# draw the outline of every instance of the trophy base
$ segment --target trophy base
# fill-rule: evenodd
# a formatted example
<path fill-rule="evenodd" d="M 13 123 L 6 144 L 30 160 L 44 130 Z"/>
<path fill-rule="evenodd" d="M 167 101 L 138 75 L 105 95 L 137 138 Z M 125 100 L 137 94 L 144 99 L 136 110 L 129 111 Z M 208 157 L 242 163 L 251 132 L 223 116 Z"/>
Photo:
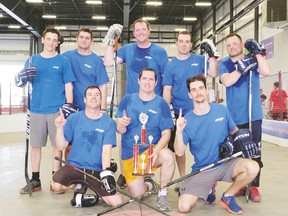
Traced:
<path fill-rule="evenodd" d="M 154 176 L 154 173 L 143 173 L 145 174 L 139 173 L 132 173 L 132 176 Z"/>

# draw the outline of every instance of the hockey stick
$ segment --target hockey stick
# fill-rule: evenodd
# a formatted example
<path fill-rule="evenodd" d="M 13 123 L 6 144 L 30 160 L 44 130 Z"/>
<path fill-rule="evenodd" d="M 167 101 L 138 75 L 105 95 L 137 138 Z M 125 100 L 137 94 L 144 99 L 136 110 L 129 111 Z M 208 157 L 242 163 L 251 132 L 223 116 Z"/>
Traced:
<path fill-rule="evenodd" d="M 249 129 L 252 134 L 252 75 L 253 77 L 252 73 L 252 70 L 250 70 L 249 77 Z M 252 182 L 250 182 L 247 186 L 245 193 L 245 199 L 248 204 L 249 201 L 249 197 L 252 184 Z M 249 57 L 253 56 L 251 54 L 251 50 L 249 50 Z"/>
<path fill-rule="evenodd" d="M 229 157 L 227 157 L 216 162 L 206 166 L 192 173 L 188 174 L 184 176 L 174 180 L 162 186 L 158 189 L 156 190 L 160 190 L 162 189 L 170 186 L 176 183 L 183 181 L 183 180 L 193 176 L 199 174 L 199 173 L 209 169 L 217 165 L 228 161 L 234 158 L 236 158 L 240 156 L 242 156 L 242 151 L 241 151 L 234 154 Z"/>
<path fill-rule="evenodd" d="M 24 174 L 30 197 L 32 196 L 32 187 L 29 176 L 28 171 L 28 162 L 29 148 L 30 124 L 30 82 L 28 82 L 28 86 L 27 90 L 28 92 L 27 105 L 26 124 L 26 142 L 25 161 L 25 165 Z M 30 39 L 30 48 L 29 53 L 30 51 L 29 64 L 30 69 L 32 66 L 32 57 L 33 41 L 33 37 L 31 34 Z"/>
<path fill-rule="evenodd" d="M 119 206 L 118 208 L 130 203 L 130 202 L 135 201 L 148 207 L 164 215 L 169 216 L 169 215 L 162 211 L 142 201 L 138 198 L 134 198 L 130 195 L 122 190 L 116 187 L 114 189 L 121 194 L 129 198 L 130 198 L 130 200 L 121 204 L 117 205 Z M 79 172 L 80 172 L 93 179 L 99 182 L 101 182 L 101 180 L 94 176 L 90 174 L 85 172 L 79 168 L 76 167 L 71 164 L 70 164 L 66 161 L 62 159 L 57 156 L 53 158 L 59 161 Z M 108 212 L 112 211 L 118 207 L 113 207 L 110 209 L 105 210 Z M 103 214 L 103 212 L 100 213 Z"/>
<path fill-rule="evenodd" d="M 111 119 L 113 117 L 114 101 L 116 85 L 116 81 L 117 59 L 118 40 L 118 35 L 115 35 L 114 38 L 114 63 L 113 72 L 112 85 L 111 96 L 110 111 L 110 115 Z"/>

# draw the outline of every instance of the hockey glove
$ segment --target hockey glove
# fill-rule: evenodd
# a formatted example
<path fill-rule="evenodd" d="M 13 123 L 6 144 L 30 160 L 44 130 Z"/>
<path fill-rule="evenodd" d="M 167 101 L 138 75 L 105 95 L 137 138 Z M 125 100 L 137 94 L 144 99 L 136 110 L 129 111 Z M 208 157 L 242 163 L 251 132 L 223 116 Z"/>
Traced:
<path fill-rule="evenodd" d="M 61 108 L 64 115 L 64 118 L 67 119 L 69 115 L 72 115 L 70 114 L 75 113 L 79 111 L 79 110 L 78 106 L 71 103 L 67 103 L 63 104 Z"/>
<path fill-rule="evenodd" d="M 115 163 L 114 159 L 111 159 L 110 168 L 108 169 L 114 173 L 116 173 L 118 167 L 116 161 Z"/>
<path fill-rule="evenodd" d="M 109 170 L 105 169 L 107 170 L 103 170 L 100 174 L 101 182 L 101 187 L 102 189 L 107 191 L 110 195 L 112 195 L 116 194 L 116 184 L 113 172 Z"/>
<path fill-rule="evenodd" d="M 266 56 L 266 51 L 265 47 L 257 42 L 256 40 L 252 39 L 247 39 L 244 45 L 244 46 L 249 52 L 250 53 L 253 55 L 261 54 L 262 56 Z"/>
<path fill-rule="evenodd" d="M 21 70 L 17 75 L 16 73 L 15 80 L 15 85 L 18 87 L 23 87 L 28 83 L 26 82 L 31 82 L 35 79 L 36 75 L 36 67 L 32 67 L 28 69 L 25 69 L 27 68 Z"/>
<path fill-rule="evenodd" d="M 258 66 L 258 64 L 257 60 L 253 57 L 246 57 L 246 55 L 244 59 L 242 59 L 238 60 L 235 64 L 235 66 L 236 70 L 242 74 L 243 76 L 247 75 L 250 71 L 251 70 L 257 70 Z"/>
<path fill-rule="evenodd" d="M 176 119 L 174 109 L 171 103 L 169 106 L 170 108 L 171 116 L 174 126 L 176 122 Z"/>
<path fill-rule="evenodd" d="M 209 57 L 213 57 L 218 58 L 220 55 L 212 41 L 208 39 L 205 39 L 201 41 L 200 45 L 200 49 L 206 52 L 207 52 Z"/>
<path fill-rule="evenodd" d="M 104 44 L 113 46 L 114 44 L 114 38 L 116 34 L 118 37 L 119 38 L 122 32 L 123 26 L 119 24 L 113 24 L 109 29 L 104 39 L 103 38 L 103 42 Z"/>
<path fill-rule="evenodd" d="M 242 151 L 244 157 L 247 158 L 256 158 L 260 157 L 260 152 L 259 152 L 257 144 L 252 140 L 252 135 L 249 129 L 240 129 L 233 135 L 233 139 L 235 151 L 235 153 L 241 151 Z"/>
<path fill-rule="evenodd" d="M 220 158 L 222 159 L 228 157 L 229 157 L 234 153 L 234 149 L 233 140 L 232 136 L 227 136 L 224 141 L 220 144 L 219 148 L 220 154 Z"/>
<path fill-rule="evenodd" d="M 77 208 L 85 207 L 89 207 L 97 205 L 99 201 L 99 197 L 96 193 L 95 195 L 91 194 L 83 194 L 77 193 L 79 194 L 75 194 L 74 198 L 71 201 L 71 205 L 76 207 Z"/>

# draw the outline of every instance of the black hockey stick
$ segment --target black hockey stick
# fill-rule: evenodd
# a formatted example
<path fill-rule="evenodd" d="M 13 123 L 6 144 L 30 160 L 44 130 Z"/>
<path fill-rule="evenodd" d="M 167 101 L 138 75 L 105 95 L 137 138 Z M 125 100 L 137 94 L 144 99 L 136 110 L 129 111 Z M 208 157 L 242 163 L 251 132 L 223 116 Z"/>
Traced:
<path fill-rule="evenodd" d="M 119 206 L 118 209 L 119 208 L 125 205 L 131 203 L 129 202 L 135 201 L 152 209 L 164 215 L 169 216 L 169 215 L 162 211 L 142 201 L 138 198 L 133 198 L 131 195 L 116 187 L 114 189 L 121 194 L 129 198 L 130 198 L 130 200 L 121 204 L 117 205 Z M 74 166 L 66 161 L 62 159 L 57 156 L 53 158 L 63 163 L 68 166 L 69 166 L 75 170 L 80 172 L 93 179 L 99 182 L 101 182 L 101 180 L 94 176 L 90 174 L 85 172 L 79 168 Z M 109 209 L 107 209 L 105 213 L 112 211 L 117 208 L 116 206 Z M 103 212 L 99 212 L 102 214 L 103 216 Z"/>
<path fill-rule="evenodd" d="M 117 57 L 118 41 L 118 35 L 115 35 L 114 40 L 114 62 L 113 71 L 112 84 L 111 95 L 110 112 L 110 116 L 112 119 L 113 115 L 114 105 L 114 101 L 116 86 L 116 80 L 117 64 Z"/>
<path fill-rule="evenodd" d="M 162 189 L 170 186 L 176 183 L 183 181 L 183 180 L 195 175 L 199 174 L 199 173 L 209 169 L 217 165 L 228 161 L 232 159 L 237 157 L 242 156 L 242 151 L 241 151 L 234 154 L 229 157 L 227 157 L 216 162 L 206 166 L 192 173 L 188 174 L 184 176 L 174 180 L 162 186 L 158 189 L 156 190 L 160 190 Z"/>
<path fill-rule="evenodd" d="M 29 176 L 28 171 L 28 157 L 29 153 L 30 129 L 30 82 L 28 82 L 27 94 L 28 96 L 27 101 L 27 105 L 26 124 L 26 142 L 25 161 L 25 165 L 24 174 L 30 197 L 32 196 L 32 187 Z M 30 40 L 30 48 L 29 53 L 30 51 L 29 64 L 30 69 L 32 66 L 32 57 L 33 41 L 33 37 L 31 33 Z"/>

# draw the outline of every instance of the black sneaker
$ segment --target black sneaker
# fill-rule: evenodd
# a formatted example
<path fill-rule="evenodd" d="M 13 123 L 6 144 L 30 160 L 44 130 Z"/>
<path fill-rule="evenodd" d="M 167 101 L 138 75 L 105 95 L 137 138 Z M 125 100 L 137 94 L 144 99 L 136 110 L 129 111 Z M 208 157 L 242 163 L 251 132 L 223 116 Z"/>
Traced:
<path fill-rule="evenodd" d="M 125 177 L 121 174 L 120 174 L 118 178 L 117 183 L 118 187 L 121 189 L 125 188 L 127 186 Z"/>
<path fill-rule="evenodd" d="M 30 180 L 31 184 L 32 192 L 41 191 L 42 187 L 41 186 L 41 181 Z M 19 192 L 21 193 L 19 194 L 29 194 L 29 192 L 28 185 L 24 186 L 23 188 L 21 188 Z"/>

